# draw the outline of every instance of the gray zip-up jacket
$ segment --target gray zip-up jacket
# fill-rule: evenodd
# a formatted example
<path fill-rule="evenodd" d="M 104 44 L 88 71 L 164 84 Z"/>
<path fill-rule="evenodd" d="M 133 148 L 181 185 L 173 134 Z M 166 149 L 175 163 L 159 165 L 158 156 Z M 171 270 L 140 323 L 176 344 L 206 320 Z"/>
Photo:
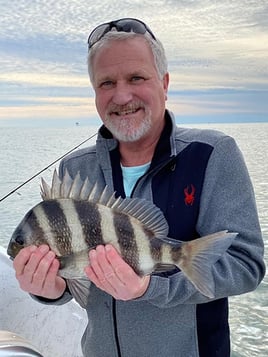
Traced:
<path fill-rule="evenodd" d="M 244 293 L 255 289 L 263 278 L 265 271 L 263 259 L 263 245 L 252 185 L 241 152 L 232 138 L 218 131 L 178 128 L 175 124 L 171 113 L 166 110 L 166 126 L 157 146 L 149 171 L 138 181 L 132 193 L 132 197 L 142 197 L 153 201 L 163 210 L 170 227 L 169 236 L 176 239 L 189 240 L 225 229 L 239 233 L 226 253 L 213 267 L 213 276 L 215 283 L 215 299 L 212 300 L 200 294 L 178 269 L 168 274 L 153 274 L 147 292 L 141 297 L 132 301 L 117 301 L 91 284 L 87 308 L 88 324 L 82 340 L 83 354 L 88 357 L 228 357 L 230 352 L 230 344 L 228 322 L 228 302 L 226 297 Z M 61 162 L 60 175 L 67 169 L 72 177 L 79 171 L 82 179 L 88 176 L 90 181 L 109 186 L 120 194 L 124 195 L 119 155 L 116 142 L 106 128 L 102 126 L 95 146 L 76 151 Z M 50 303 L 61 304 L 72 298 L 67 291 L 63 297 Z"/>

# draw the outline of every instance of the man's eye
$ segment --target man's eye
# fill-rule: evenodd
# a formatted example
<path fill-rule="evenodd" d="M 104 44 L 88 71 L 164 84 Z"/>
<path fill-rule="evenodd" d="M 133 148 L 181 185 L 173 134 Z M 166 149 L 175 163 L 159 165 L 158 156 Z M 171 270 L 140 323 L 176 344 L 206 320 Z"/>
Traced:
<path fill-rule="evenodd" d="M 139 76 L 133 76 L 131 79 L 132 82 L 137 82 L 144 81 L 144 78 Z"/>
<path fill-rule="evenodd" d="M 105 81 L 101 83 L 100 86 L 100 87 L 105 88 L 109 88 L 113 86 L 113 82 L 111 81 Z"/>

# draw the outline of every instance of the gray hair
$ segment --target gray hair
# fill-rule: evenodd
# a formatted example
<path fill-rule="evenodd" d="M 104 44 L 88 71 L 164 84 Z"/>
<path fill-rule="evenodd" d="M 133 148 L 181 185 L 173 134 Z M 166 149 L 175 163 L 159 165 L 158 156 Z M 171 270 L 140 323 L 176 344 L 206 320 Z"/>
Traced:
<path fill-rule="evenodd" d="M 167 61 L 164 48 L 162 44 L 158 39 L 154 40 L 149 33 L 141 34 L 143 35 L 132 32 L 114 31 L 109 31 L 97 42 L 95 43 L 89 51 L 87 60 L 88 66 L 88 71 L 91 82 L 93 86 L 94 78 L 94 74 L 92 68 L 93 59 L 96 54 L 100 49 L 108 44 L 112 41 L 120 41 L 131 38 L 135 38 L 140 37 L 144 38 L 149 45 L 152 51 L 156 68 L 160 79 L 163 79 L 164 75 L 166 74 L 168 70 L 167 65 Z"/>

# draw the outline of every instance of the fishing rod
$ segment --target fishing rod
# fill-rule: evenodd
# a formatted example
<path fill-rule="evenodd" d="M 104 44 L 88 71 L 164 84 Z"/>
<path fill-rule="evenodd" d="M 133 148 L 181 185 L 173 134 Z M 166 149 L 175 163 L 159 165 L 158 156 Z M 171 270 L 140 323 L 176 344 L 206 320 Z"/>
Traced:
<path fill-rule="evenodd" d="M 27 180 L 15 188 L 7 194 L 0 199 L 0 203 L 1 202 L 14 193 L 19 189 L 29 182 L 42 173 L 50 167 L 59 161 L 72 152 L 91 139 L 98 134 L 97 133 L 97 132 L 91 136 L 83 141 L 81 143 L 70 150 L 55 160 L 41 170 L 39 171 Z"/>

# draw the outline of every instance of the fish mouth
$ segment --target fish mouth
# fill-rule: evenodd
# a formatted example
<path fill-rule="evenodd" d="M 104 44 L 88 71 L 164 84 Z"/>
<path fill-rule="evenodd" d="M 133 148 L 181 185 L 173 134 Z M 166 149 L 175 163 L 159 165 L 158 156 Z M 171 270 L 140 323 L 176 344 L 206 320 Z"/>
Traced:
<path fill-rule="evenodd" d="M 14 261 L 14 259 L 22 248 L 24 247 L 15 242 L 11 241 L 9 245 L 8 244 L 7 253 L 12 261 L 13 259 Z"/>

